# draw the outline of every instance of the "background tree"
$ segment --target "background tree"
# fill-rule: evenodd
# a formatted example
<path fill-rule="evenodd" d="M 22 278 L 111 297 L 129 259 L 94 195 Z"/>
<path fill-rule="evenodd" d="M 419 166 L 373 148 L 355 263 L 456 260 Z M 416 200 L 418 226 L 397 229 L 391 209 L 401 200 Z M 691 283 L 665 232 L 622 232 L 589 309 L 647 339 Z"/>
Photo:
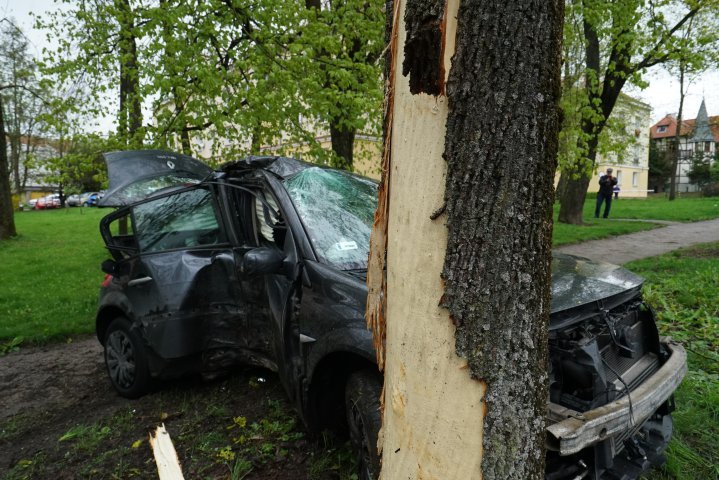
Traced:
<path fill-rule="evenodd" d="M 133 6 L 129 0 L 70 1 L 62 0 L 65 8 L 59 8 L 40 17 L 36 17 L 36 28 L 45 29 L 52 35 L 61 40 L 56 51 L 46 51 L 46 57 L 42 65 L 44 75 L 52 77 L 56 86 L 70 86 L 64 90 L 81 91 L 88 93 L 81 102 L 66 102 L 64 116 L 79 113 L 98 116 L 108 114 L 109 105 L 118 105 L 117 121 L 118 133 L 129 147 L 141 146 L 144 138 L 141 109 L 143 96 L 140 87 L 140 61 L 136 42 L 143 37 L 143 21 L 140 16 L 141 6 Z"/>
<path fill-rule="evenodd" d="M 10 86 L 2 92 L 4 105 L 6 106 L 5 121 L 5 128 L 9 145 L 9 162 L 12 185 L 12 190 L 16 195 L 23 191 L 28 177 L 28 164 L 21 159 L 31 157 L 37 145 L 44 128 L 41 116 L 45 105 L 42 99 L 45 95 L 41 90 L 37 73 L 37 66 L 33 57 L 28 53 L 28 41 L 24 34 L 14 23 L 7 21 L 0 26 L 0 83 Z"/>
<path fill-rule="evenodd" d="M 700 75 L 710 68 L 716 65 L 719 58 L 717 51 L 717 38 L 715 30 L 718 26 L 715 18 L 709 18 L 705 15 L 697 15 L 689 20 L 677 47 L 678 51 L 672 60 L 667 62 L 665 66 L 669 72 L 676 74 L 679 81 L 679 105 L 677 117 L 677 126 L 674 139 L 670 181 L 669 201 L 676 199 L 677 175 L 682 154 L 681 141 L 684 102 L 687 91 L 693 79 Z"/>
<path fill-rule="evenodd" d="M 489 0 L 452 1 L 396 1 L 388 100 L 386 149 L 379 203 L 372 235 L 368 280 L 368 321 L 374 332 L 379 365 L 385 367 L 381 478 L 506 479 L 544 479 L 544 422 L 547 393 L 547 330 L 549 299 L 552 194 L 559 124 L 562 1 Z"/>
<path fill-rule="evenodd" d="M 322 162 L 345 157 L 343 165 L 351 169 L 353 140 L 356 130 L 376 126 L 381 96 L 378 58 L 382 48 L 383 11 L 379 2 L 345 0 L 303 9 L 293 3 L 261 0 L 250 6 L 228 0 L 118 0 L 66 2 L 68 7 L 38 24 L 69 40 L 49 59 L 50 70 L 66 79 L 84 77 L 91 90 L 108 93 L 120 91 L 119 133 L 122 137 L 126 125 L 150 146 L 209 151 L 210 157 L 226 157 L 260 150 L 261 146 L 307 144 L 311 155 Z M 320 148 L 314 136 L 324 127 L 332 132 L 334 156 Z M 152 118 L 139 128 L 141 99 L 151 99 Z M 107 111 L 106 101 L 99 96 L 94 108 Z"/>
<path fill-rule="evenodd" d="M 62 145 L 58 139 L 55 143 L 58 154 L 41 162 L 48 173 L 46 181 L 62 187 L 65 194 L 70 194 L 91 191 L 96 191 L 107 187 L 107 177 L 104 160 L 102 154 L 106 152 L 120 149 L 124 147 L 124 139 L 117 137 L 106 138 L 96 133 L 75 133 L 63 136 Z"/>
<path fill-rule="evenodd" d="M 642 76 L 650 67 L 663 64 L 686 52 L 684 45 L 688 23 L 694 17 L 705 16 L 707 20 L 716 18 L 718 0 L 650 0 L 646 2 L 638 0 L 570 0 L 567 5 L 568 22 L 582 24 L 581 36 L 576 36 L 583 48 L 583 70 L 582 74 L 583 96 L 577 148 L 581 153 L 572 161 L 561 166 L 564 187 L 560 193 L 559 222 L 582 224 L 582 212 L 589 182 L 594 170 L 601 136 L 607 124 L 621 92 L 626 84 L 645 85 Z M 715 29 L 711 42 L 716 45 L 719 31 Z"/>
<path fill-rule="evenodd" d="M 657 148 L 654 142 L 649 142 L 649 177 L 648 181 L 650 189 L 653 189 L 657 192 L 664 192 L 665 186 L 671 175 L 671 169 L 673 157 L 671 154 L 671 150 L 661 151 Z"/>

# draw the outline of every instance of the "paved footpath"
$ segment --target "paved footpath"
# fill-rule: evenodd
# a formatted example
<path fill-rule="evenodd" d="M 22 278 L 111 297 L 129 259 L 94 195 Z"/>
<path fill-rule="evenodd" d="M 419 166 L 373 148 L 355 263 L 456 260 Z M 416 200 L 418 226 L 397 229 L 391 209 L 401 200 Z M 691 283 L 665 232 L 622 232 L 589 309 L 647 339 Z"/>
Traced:
<path fill-rule="evenodd" d="M 636 260 L 663 254 L 673 250 L 701 243 L 719 241 L 719 219 L 689 223 L 676 223 L 652 230 L 617 236 L 600 240 L 594 240 L 574 245 L 568 245 L 556 248 L 555 251 L 586 257 L 593 260 L 598 260 L 621 265 Z"/>

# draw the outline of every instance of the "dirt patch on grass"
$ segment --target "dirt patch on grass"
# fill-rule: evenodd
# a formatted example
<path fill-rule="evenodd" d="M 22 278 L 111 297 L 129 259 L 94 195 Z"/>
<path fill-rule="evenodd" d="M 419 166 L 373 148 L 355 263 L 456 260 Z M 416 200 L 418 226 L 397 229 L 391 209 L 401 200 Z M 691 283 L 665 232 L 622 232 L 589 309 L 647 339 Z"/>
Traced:
<path fill-rule="evenodd" d="M 353 465 L 345 444 L 335 448 L 330 442 L 308 439 L 298 418 L 288 404 L 278 378 L 270 372 L 254 369 L 243 369 L 222 380 L 207 382 L 194 378 L 162 384 L 155 392 L 137 400 L 127 400 L 117 396 L 106 377 L 100 346 L 95 338 L 86 337 L 71 343 L 24 349 L 0 358 L 0 477 L 9 479 L 32 478 L 156 478 L 157 474 L 147 437 L 159 424 L 164 423 L 176 447 L 186 478 L 305 479 L 350 479 Z"/>
<path fill-rule="evenodd" d="M 714 245 L 710 246 L 701 246 L 691 247 L 680 250 L 676 252 L 677 256 L 682 257 L 689 257 L 693 258 L 706 259 L 719 258 L 719 245 Z"/>

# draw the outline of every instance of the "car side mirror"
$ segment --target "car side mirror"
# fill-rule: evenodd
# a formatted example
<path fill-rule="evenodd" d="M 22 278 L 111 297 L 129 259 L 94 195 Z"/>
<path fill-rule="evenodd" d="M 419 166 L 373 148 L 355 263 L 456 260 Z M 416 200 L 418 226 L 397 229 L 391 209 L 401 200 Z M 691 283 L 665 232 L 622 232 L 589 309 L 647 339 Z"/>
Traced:
<path fill-rule="evenodd" d="M 101 265 L 101 270 L 105 273 L 111 275 L 115 275 L 117 272 L 118 267 L 117 263 L 113 260 L 112 259 L 108 259 L 104 261 L 103 261 Z"/>
<path fill-rule="evenodd" d="M 279 273 L 281 271 L 285 256 L 281 251 L 275 248 L 263 247 L 259 247 L 248 251 L 244 255 L 240 263 L 240 272 L 244 275 L 249 277 L 253 276 Z"/>

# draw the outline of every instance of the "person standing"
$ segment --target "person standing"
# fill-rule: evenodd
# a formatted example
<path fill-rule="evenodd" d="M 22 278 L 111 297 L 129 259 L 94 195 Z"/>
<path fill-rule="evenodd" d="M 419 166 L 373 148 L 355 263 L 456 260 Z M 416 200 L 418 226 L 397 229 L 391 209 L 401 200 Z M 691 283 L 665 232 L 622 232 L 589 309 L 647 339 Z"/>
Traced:
<path fill-rule="evenodd" d="M 611 206 L 614 186 L 618 183 L 616 178 L 612 176 L 613 170 L 612 168 L 607 168 L 606 174 L 601 176 L 599 180 L 599 190 L 597 194 L 597 198 L 595 212 L 595 218 L 599 218 L 601 208 L 603 201 L 605 204 L 603 218 L 608 218 Z"/>

